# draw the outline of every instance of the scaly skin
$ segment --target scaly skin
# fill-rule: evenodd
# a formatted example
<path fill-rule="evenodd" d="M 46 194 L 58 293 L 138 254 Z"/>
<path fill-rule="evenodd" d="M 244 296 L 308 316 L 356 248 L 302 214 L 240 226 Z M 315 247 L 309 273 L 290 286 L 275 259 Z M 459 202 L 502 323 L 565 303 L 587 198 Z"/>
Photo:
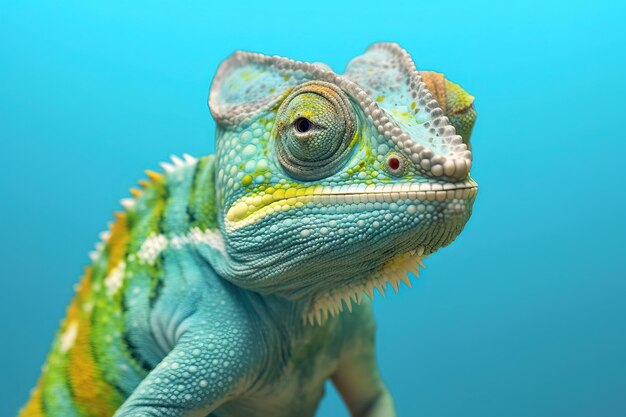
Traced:
<path fill-rule="evenodd" d="M 411 285 L 406 271 L 416 274 L 422 258 L 453 241 L 469 218 L 477 186 L 468 176 L 471 165 L 469 138 L 475 115 L 472 97 L 438 73 L 422 73 L 423 82 L 406 53 L 395 44 L 376 44 L 350 63 L 343 77 L 324 66 L 237 52 L 219 67 L 208 102 L 218 125 L 216 156 L 173 158 L 173 164 L 163 164 L 164 173 L 148 172 L 149 179 L 127 201 L 94 254 L 54 344 L 38 384 L 20 417 L 253 416 L 313 416 L 328 378 L 332 379 L 354 416 L 395 416 L 393 402 L 377 372 L 374 349 L 375 327 L 369 302 L 376 287 L 382 294 L 387 283 L 396 291 L 400 282 Z"/>

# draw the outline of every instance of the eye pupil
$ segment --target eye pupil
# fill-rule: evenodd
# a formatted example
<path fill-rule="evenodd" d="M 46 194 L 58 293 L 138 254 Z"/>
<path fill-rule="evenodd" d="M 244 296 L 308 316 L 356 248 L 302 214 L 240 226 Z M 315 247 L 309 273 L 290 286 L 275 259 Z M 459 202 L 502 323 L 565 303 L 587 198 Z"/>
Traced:
<path fill-rule="evenodd" d="M 400 167 L 400 160 L 396 157 L 390 157 L 387 162 L 390 169 L 396 171 L 394 170 L 398 170 Z"/>
<path fill-rule="evenodd" d="M 311 124 L 309 120 L 305 118 L 301 117 L 296 120 L 295 125 L 297 131 L 301 133 L 305 133 L 309 131 L 311 127 Z"/>

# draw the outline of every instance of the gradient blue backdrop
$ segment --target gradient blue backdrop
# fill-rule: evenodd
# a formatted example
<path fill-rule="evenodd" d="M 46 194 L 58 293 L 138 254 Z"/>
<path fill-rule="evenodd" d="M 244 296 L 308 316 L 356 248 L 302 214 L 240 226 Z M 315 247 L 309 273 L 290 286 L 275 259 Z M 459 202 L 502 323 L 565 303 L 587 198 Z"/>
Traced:
<path fill-rule="evenodd" d="M 86 1 L 41 2 L 5 1 L 0 14 L 0 214 L 0 415 L 10 417 L 26 399 L 94 241 L 137 178 L 173 153 L 212 153 L 214 124 L 205 103 L 209 84 L 219 62 L 237 48 L 327 63 L 339 71 L 372 41 L 394 40 L 409 50 L 420 69 L 440 70 L 477 97 L 478 120 L 473 137 L 475 164 L 473 174 L 481 186 L 473 217 L 458 242 L 429 259 L 421 281 L 411 290 L 374 302 L 379 324 L 379 363 L 402 416 L 474 417 L 583 416 L 622 417 L 626 415 L 626 386 L 625 157 L 624 118 L 626 46 L 623 1 L 530 1 L 507 4 L 462 1 L 310 2 L 272 3 L 148 1 L 132 2 Z M 339 398 L 330 388 L 319 415 L 346 416 Z"/>

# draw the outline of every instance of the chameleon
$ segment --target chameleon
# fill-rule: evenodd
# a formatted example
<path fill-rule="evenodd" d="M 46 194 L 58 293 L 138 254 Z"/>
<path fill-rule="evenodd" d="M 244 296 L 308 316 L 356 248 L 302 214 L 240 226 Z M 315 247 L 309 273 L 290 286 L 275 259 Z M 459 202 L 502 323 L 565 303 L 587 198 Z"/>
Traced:
<path fill-rule="evenodd" d="M 375 353 L 375 326 L 371 305 L 375 290 L 382 295 L 403 285 L 410 286 L 425 258 L 455 240 L 470 217 L 478 186 L 470 176 L 472 157 L 469 140 L 476 115 L 473 96 L 438 72 L 418 71 L 410 55 L 395 43 L 377 43 L 349 62 L 343 74 L 336 74 L 328 65 L 237 51 L 220 64 L 211 84 L 208 105 L 216 125 L 216 153 L 197 158 L 187 155 L 162 164 L 162 171 L 148 171 L 104 232 L 78 285 L 31 396 L 19 417 L 69 417 L 314 416 L 328 379 L 335 385 L 352 416 L 388 417 L 396 415 L 393 400 L 377 369 Z"/>

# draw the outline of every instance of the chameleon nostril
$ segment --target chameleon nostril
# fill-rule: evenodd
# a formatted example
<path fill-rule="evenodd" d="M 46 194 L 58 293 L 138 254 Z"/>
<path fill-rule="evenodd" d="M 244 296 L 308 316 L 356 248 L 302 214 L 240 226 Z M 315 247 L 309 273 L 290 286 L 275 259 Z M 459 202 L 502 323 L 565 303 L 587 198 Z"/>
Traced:
<path fill-rule="evenodd" d="M 398 170 L 400 167 L 400 160 L 396 157 L 390 157 L 387 162 L 390 169 L 394 171 Z"/>
<path fill-rule="evenodd" d="M 386 171 L 391 175 L 399 177 L 404 175 L 406 171 L 406 161 L 404 157 L 394 152 L 393 152 L 386 156 L 386 163 L 387 167 Z"/>

